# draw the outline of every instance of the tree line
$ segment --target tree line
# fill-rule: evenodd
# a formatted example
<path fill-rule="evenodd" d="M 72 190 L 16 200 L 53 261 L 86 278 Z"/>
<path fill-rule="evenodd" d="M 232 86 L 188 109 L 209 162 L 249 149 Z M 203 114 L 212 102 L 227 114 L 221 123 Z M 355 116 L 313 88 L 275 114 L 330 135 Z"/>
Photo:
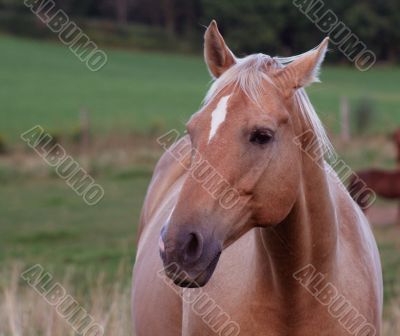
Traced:
<path fill-rule="evenodd" d="M 366 46 L 375 53 L 379 61 L 398 62 L 400 58 L 400 0 L 324 0 L 241 0 L 54 0 L 58 7 L 64 10 L 73 17 L 109 20 L 120 26 L 135 24 L 160 28 L 172 39 L 194 41 L 198 45 L 198 38 L 204 33 L 204 28 L 212 19 L 216 19 L 232 49 L 245 53 L 256 52 L 263 52 L 273 55 L 287 55 L 314 47 L 326 34 L 318 29 L 315 20 L 311 20 L 300 10 L 298 6 L 312 7 L 324 5 L 320 15 L 328 10 L 335 14 Z M 0 11 L 24 11 L 23 0 L 0 0 Z M 344 56 L 339 53 L 334 53 L 337 61 L 343 60 Z"/>

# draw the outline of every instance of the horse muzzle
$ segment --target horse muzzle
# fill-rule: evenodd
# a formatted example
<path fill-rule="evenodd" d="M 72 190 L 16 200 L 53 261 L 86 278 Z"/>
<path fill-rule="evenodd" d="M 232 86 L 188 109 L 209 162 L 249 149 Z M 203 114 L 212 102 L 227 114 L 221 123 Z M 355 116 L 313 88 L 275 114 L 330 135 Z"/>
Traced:
<path fill-rule="evenodd" d="M 208 283 L 218 263 L 222 249 L 222 245 L 219 241 L 206 235 L 198 230 L 194 230 L 180 233 L 172 240 L 173 244 L 169 245 L 164 242 L 171 242 L 171 239 L 165 239 L 165 230 L 162 230 L 159 242 L 159 249 L 161 258 L 163 262 L 165 273 L 177 286 L 188 288 L 194 288 L 201 287 Z"/>

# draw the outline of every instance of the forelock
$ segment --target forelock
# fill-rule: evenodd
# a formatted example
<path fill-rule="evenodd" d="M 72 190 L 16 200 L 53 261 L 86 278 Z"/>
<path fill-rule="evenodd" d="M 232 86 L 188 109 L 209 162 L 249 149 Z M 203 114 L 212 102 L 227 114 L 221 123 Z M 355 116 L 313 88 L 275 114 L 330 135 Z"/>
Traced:
<path fill-rule="evenodd" d="M 241 90 L 245 94 L 254 102 L 259 105 L 261 104 L 261 98 L 266 87 L 263 82 L 265 81 L 277 87 L 277 85 L 274 81 L 268 74 L 276 70 L 283 68 L 305 54 L 285 58 L 281 57 L 273 57 L 263 54 L 254 54 L 241 59 L 237 59 L 237 63 L 229 69 L 217 79 L 212 84 L 203 102 L 206 105 L 220 94 L 225 88 L 230 87 Z M 314 133 L 319 144 L 328 157 L 334 153 L 333 147 L 319 118 L 304 89 L 300 88 L 295 91 L 295 100 L 304 119 Z"/>

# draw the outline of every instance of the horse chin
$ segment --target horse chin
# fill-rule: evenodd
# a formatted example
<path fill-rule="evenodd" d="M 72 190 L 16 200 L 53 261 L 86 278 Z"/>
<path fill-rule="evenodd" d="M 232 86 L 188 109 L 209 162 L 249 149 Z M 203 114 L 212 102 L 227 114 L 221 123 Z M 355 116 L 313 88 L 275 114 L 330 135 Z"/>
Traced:
<path fill-rule="evenodd" d="M 184 279 L 174 279 L 174 283 L 178 286 L 184 288 L 200 288 L 204 286 L 208 283 L 214 272 L 219 260 L 221 253 L 219 252 L 205 269 L 198 275 L 193 279 L 188 278 Z"/>

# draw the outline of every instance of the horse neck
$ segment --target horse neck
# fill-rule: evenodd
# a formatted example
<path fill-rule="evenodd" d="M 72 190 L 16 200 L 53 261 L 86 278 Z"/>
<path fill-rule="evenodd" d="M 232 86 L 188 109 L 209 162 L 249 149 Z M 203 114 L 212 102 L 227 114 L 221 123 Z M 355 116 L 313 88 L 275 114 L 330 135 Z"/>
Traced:
<path fill-rule="evenodd" d="M 302 151 L 302 170 L 299 193 L 296 202 L 286 219 L 272 229 L 261 230 L 263 246 L 267 252 L 273 272 L 277 275 L 286 278 L 310 263 L 320 272 L 327 272 L 334 267 L 335 262 L 338 234 L 338 224 L 336 214 L 337 201 L 334 195 L 336 190 L 329 176 L 330 172 L 326 170 L 323 155 L 317 160 L 313 159 L 307 152 Z"/>

